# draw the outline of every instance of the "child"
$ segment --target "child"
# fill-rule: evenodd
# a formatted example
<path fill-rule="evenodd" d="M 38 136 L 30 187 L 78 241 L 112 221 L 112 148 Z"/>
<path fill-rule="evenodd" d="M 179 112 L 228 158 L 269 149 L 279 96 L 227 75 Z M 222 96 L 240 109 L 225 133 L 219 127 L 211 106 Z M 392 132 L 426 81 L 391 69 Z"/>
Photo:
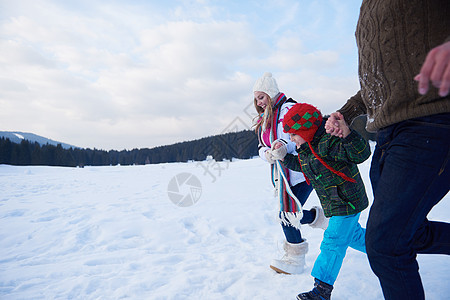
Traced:
<path fill-rule="evenodd" d="M 367 142 L 355 131 L 350 129 L 344 121 L 340 120 L 343 131 L 343 138 L 336 137 L 326 133 L 320 111 L 312 105 L 298 102 L 286 114 L 283 120 L 284 132 L 289 133 L 292 141 L 296 143 L 298 156 L 287 154 L 283 157 L 276 157 L 282 160 L 285 166 L 293 170 L 302 171 L 318 195 L 326 217 L 330 217 L 320 248 L 321 252 L 315 262 L 311 274 L 315 279 L 314 288 L 309 292 L 299 294 L 296 299 L 330 299 L 332 289 L 343 261 L 348 246 L 365 253 L 365 231 L 358 222 L 361 211 L 368 207 L 368 200 L 363 182 L 356 165 L 370 157 L 370 148 Z M 275 148 L 281 149 L 285 146 L 278 142 Z"/>

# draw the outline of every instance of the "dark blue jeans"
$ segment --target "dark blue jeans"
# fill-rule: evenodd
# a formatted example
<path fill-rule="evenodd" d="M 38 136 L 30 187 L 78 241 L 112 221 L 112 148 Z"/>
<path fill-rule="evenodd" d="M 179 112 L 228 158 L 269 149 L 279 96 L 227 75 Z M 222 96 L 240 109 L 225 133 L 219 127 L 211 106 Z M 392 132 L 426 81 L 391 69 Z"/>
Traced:
<path fill-rule="evenodd" d="M 302 205 L 303 206 L 313 189 L 311 185 L 308 185 L 305 181 L 291 187 L 292 191 Z M 281 224 L 287 241 L 290 243 L 299 243 L 303 241 L 300 230 L 290 225 Z M 312 223 L 315 217 L 315 213 L 308 210 L 303 210 L 303 216 L 299 223 L 303 224 L 307 224 Z"/>
<path fill-rule="evenodd" d="M 379 131 L 377 137 L 377 145 L 373 155 L 370 176 L 374 195 L 374 199 L 369 215 L 366 234 L 366 248 L 371 268 L 379 279 L 385 299 L 424 299 L 424 293 L 416 259 L 417 253 L 434 254 L 450 254 L 450 223 L 428 221 L 427 216 L 430 211 L 447 193 L 450 187 L 449 153 L 450 149 L 450 114 L 446 113 L 404 121 L 393 125 Z"/>

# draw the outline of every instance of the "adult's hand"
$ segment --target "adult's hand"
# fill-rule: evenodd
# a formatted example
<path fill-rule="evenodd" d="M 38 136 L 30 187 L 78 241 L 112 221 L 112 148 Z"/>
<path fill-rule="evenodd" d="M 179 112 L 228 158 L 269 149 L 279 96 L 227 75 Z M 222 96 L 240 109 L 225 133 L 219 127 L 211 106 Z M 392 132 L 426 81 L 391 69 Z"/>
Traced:
<path fill-rule="evenodd" d="M 429 89 L 429 82 L 431 81 L 432 85 L 439 89 L 439 96 L 444 97 L 448 95 L 450 91 L 450 41 L 434 48 L 428 53 L 424 63 L 421 69 L 419 74 L 414 78 L 418 83 L 418 89 L 419 93 L 423 95 L 427 93 Z"/>
<path fill-rule="evenodd" d="M 330 116 L 326 122 L 325 125 L 326 132 L 334 136 L 337 136 L 342 138 L 344 136 L 344 132 L 343 128 L 340 127 L 340 125 L 339 121 L 344 119 L 343 115 L 339 112 L 335 112 L 330 114 Z"/>

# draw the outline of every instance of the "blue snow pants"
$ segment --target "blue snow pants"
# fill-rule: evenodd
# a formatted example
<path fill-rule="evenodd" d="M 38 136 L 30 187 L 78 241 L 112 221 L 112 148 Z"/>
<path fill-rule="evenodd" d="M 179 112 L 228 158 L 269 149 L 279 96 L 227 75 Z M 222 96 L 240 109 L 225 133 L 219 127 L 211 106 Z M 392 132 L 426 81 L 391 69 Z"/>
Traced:
<path fill-rule="evenodd" d="M 361 227 L 358 221 L 360 216 L 360 213 L 347 216 L 332 216 L 329 220 L 328 228 L 325 230 L 323 239 L 320 248 L 321 252 L 315 262 L 311 274 L 315 278 L 320 280 L 328 284 L 333 285 L 337 277 L 339 272 L 348 247 L 350 247 L 359 251 L 366 253 L 365 242 L 365 229 Z"/>

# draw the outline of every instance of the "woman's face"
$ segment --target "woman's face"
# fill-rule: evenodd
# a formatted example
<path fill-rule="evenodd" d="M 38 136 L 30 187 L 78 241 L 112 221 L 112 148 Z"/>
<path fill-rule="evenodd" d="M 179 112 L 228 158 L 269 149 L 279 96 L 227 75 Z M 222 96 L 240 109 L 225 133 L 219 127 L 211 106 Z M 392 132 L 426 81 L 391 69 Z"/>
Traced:
<path fill-rule="evenodd" d="M 302 138 L 302 137 L 298 135 L 293 133 L 289 133 L 290 139 L 290 140 L 296 144 L 297 148 L 298 148 L 303 144 L 307 142 Z"/>
<path fill-rule="evenodd" d="M 270 102 L 270 98 L 266 93 L 259 91 L 255 91 L 254 93 L 254 97 L 256 101 L 256 104 L 264 110 Z"/>

